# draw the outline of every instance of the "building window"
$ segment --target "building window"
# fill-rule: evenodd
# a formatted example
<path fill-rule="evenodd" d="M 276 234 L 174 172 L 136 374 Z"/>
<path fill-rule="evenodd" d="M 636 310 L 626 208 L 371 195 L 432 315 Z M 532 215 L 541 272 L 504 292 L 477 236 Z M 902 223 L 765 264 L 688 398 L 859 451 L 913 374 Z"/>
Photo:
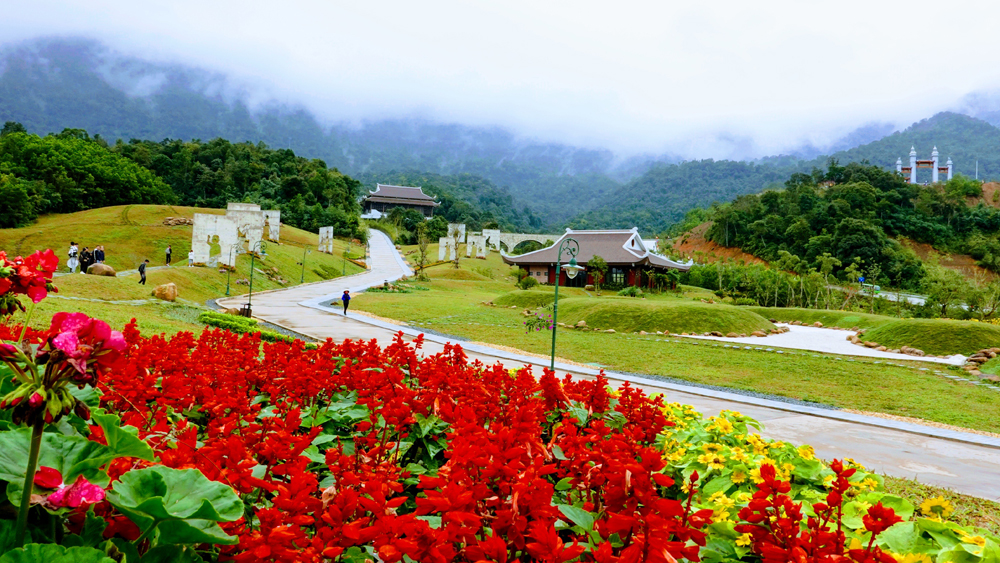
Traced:
<path fill-rule="evenodd" d="M 624 286 L 626 282 L 626 278 L 625 269 L 613 267 L 609 268 L 608 275 L 608 284 L 615 286 Z"/>

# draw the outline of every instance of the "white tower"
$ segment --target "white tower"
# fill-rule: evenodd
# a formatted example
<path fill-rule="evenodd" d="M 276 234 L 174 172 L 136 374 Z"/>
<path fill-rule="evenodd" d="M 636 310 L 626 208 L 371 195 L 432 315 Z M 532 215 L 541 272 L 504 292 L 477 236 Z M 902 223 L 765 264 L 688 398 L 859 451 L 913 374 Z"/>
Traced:
<path fill-rule="evenodd" d="M 949 157 L 946 163 L 947 169 L 947 180 L 952 180 L 953 174 L 953 163 L 951 158 Z"/>
<path fill-rule="evenodd" d="M 911 146 L 911 150 L 909 154 L 910 160 L 910 179 L 909 183 L 913 184 L 917 184 L 917 154 L 914 146 Z"/>
<path fill-rule="evenodd" d="M 939 164 L 939 153 L 935 145 L 931 154 L 933 163 L 932 172 L 932 183 L 937 183 L 939 180 L 939 174 L 938 170 Z"/>
<path fill-rule="evenodd" d="M 896 167 L 897 173 L 901 174 L 902 172 L 902 162 L 901 157 L 897 159 Z"/>

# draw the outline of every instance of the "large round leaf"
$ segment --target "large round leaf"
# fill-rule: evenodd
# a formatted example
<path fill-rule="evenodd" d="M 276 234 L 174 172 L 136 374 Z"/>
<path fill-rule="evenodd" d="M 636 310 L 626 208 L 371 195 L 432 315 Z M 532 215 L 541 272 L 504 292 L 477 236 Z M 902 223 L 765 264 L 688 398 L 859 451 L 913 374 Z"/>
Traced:
<path fill-rule="evenodd" d="M 239 540 L 226 534 L 215 522 L 234 521 L 242 517 L 244 512 L 243 503 L 230 487 L 208 479 L 197 469 L 179 470 L 161 466 L 154 466 L 124 474 L 107 496 L 109 502 L 130 518 L 143 531 L 158 527 L 156 544 L 181 544 L 200 543 L 235 544 Z"/>
<path fill-rule="evenodd" d="M 88 547 L 74 547 L 68 548 L 55 544 L 29 544 L 21 548 L 12 550 L 0 556 L 0 563 L 37 563 L 41 562 L 50 563 L 115 563 L 115 561 L 100 550 Z"/>

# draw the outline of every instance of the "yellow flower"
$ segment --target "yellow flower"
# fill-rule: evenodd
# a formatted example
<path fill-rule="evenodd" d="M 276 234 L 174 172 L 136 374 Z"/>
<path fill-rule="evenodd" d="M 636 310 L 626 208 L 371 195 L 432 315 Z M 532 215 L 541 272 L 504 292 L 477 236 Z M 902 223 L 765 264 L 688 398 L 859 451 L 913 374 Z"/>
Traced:
<path fill-rule="evenodd" d="M 859 482 L 854 484 L 860 491 L 866 488 L 873 491 L 878 487 L 878 481 L 872 478 L 868 477 Z"/>
<path fill-rule="evenodd" d="M 920 510 L 924 515 L 940 519 L 943 518 L 947 518 L 954 510 L 954 509 L 950 502 L 940 496 L 932 499 L 927 499 L 919 506 Z"/>
<path fill-rule="evenodd" d="M 746 481 L 747 475 L 745 471 L 741 470 L 735 470 L 730 477 L 731 482 L 735 484 L 740 484 Z"/>
<path fill-rule="evenodd" d="M 955 529 L 956 533 L 961 537 L 961 541 L 964 543 L 974 544 L 981 547 L 985 546 L 985 538 L 981 536 L 973 536 L 964 531 L 960 529 Z"/>
<path fill-rule="evenodd" d="M 754 484 L 759 484 L 764 482 L 764 481 L 760 474 L 760 468 L 753 468 L 750 473 L 750 477 Z"/>
<path fill-rule="evenodd" d="M 718 430 L 720 433 L 727 434 L 733 431 L 733 426 L 731 422 L 725 418 L 719 417 L 709 417 L 712 423 L 705 428 L 709 431 Z"/>
<path fill-rule="evenodd" d="M 854 550 L 863 549 L 864 547 L 858 538 L 852 538 L 849 547 L 850 550 Z"/>
<path fill-rule="evenodd" d="M 716 504 L 722 508 L 729 508 L 734 506 L 735 502 L 720 491 L 720 492 L 715 493 L 709 498 L 709 502 Z"/>
<path fill-rule="evenodd" d="M 832 488 L 833 485 L 836 480 L 836 476 L 834 475 L 827 475 L 823 480 L 823 486 L 826 488 Z"/>
<path fill-rule="evenodd" d="M 715 469 L 720 470 L 724 468 L 725 460 L 723 457 L 715 453 L 707 453 L 698 457 L 698 461 L 706 465 L 709 470 Z"/>
<path fill-rule="evenodd" d="M 752 539 L 750 533 L 744 533 L 736 539 L 736 545 L 744 547 L 748 546 L 752 544 Z"/>
<path fill-rule="evenodd" d="M 798 452 L 801 457 L 806 460 L 815 460 L 815 452 L 813 447 L 808 445 L 803 445 L 798 448 Z"/>
<path fill-rule="evenodd" d="M 893 557 L 900 563 L 933 563 L 933 561 L 928 555 L 924 554 L 908 554 L 904 555 L 892 554 Z"/>
<path fill-rule="evenodd" d="M 717 514 L 713 515 L 713 522 L 715 523 L 726 522 L 731 521 L 729 517 L 730 513 L 725 510 L 720 510 Z"/>
<path fill-rule="evenodd" d="M 748 502 L 752 498 L 752 494 L 748 492 L 743 491 L 738 493 L 737 493 L 735 497 L 737 502 L 744 503 Z"/>
<path fill-rule="evenodd" d="M 713 454 L 721 452 L 724 447 L 723 445 L 715 443 L 708 443 L 703 445 L 703 450 L 708 454 Z"/>
<path fill-rule="evenodd" d="M 732 447 L 730 453 L 733 458 L 739 461 L 746 461 L 747 457 L 743 449 L 738 447 Z"/>
<path fill-rule="evenodd" d="M 860 511 L 868 512 L 866 511 L 873 506 L 869 503 L 861 500 L 858 500 L 854 502 L 856 502 Z"/>

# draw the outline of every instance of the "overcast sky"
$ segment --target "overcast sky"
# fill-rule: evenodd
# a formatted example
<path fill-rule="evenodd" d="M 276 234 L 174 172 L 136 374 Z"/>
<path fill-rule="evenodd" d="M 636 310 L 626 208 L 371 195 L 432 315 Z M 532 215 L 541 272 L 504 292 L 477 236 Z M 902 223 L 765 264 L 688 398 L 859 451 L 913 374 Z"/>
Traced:
<path fill-rule="evenodd" d="M 1000 4 L 993 2 L 771 1 L 657 2 L 424 1 L 384 2 L 177 0 L 153 2 L 117 1 L 0 0 L 0 43 L 10 43 L 40 36 L 75 35 L 97 39 L 120 52 L 164 62 L 180 62 L 228 74 L 235 82 L 286 101 L 301 102 L 329 121 L 416 116 L 479 125 L 497 124 L 540 139 L 608 147 L 621 151 L 671 152 L 688 158 L 767 155 L 810 141 L 821 146 L 868 121 L 887 121 L 905 125 L 957 104 L 966 93 L 1000 87 L 1000 54 L 992 27 L 999 20 Z"/>

